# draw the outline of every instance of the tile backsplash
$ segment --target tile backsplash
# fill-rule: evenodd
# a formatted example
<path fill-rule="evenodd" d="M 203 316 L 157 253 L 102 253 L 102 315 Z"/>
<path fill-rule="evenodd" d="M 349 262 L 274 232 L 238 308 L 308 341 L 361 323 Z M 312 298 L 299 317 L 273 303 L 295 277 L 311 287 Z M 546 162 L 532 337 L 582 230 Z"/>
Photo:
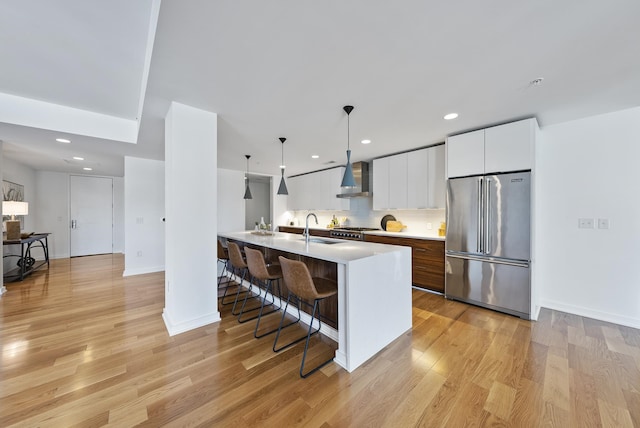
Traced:
<path fill-rule="evenodd" d="M 283 217 L 282 225 L 288 224 L 289 221 L 297 222 L 297 226 L 304 226 L 306 217 L 309 212 L 315 213 L 318 218 L 318 226 L 314 224 L 313 219 L 311 219 L 310 227 L 324 227 L 328 226 L 334 214 L 340 221 L 346 216 L 347 222 L 341 225 L 353 227 L 364 227 L 381 228 L 380 222 L 384 215 L 390 214 L 407 226 L 405 230 L 409 235 L 410 233 L 429 236 L 437 236 L 440 223 L 445 221 L 445 209 L 427 210 L 396 210 L 374 211 L 372 208 L 372 198 L 354 198 L 350 200 L 350 210 L 346 211 L 329 211 L 313 210 L 289 211 Z"/>

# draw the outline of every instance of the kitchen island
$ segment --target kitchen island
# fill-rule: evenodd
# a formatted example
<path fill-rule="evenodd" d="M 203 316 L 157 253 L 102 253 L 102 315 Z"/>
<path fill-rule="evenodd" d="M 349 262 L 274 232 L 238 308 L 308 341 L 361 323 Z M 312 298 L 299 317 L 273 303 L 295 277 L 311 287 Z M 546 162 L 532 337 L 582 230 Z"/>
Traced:
<path fill-rule="evenodd" d="M 257 247 L 288 253 L 290 257 L 315 259 L 324 263 L 335 265 L 338 288 L 337 331 L 338 348 L 335 355 L 334 361 L 350 372 L 354 370 L 412 327 L 411 274 L 411 248 L 356 241 L 339 240 L 324 238 L 308 242 L 301 235 L 287 233 L 275 232 L 271 235 L 260 235 L 249 232 L 219 233 L 221 237 Z"/>

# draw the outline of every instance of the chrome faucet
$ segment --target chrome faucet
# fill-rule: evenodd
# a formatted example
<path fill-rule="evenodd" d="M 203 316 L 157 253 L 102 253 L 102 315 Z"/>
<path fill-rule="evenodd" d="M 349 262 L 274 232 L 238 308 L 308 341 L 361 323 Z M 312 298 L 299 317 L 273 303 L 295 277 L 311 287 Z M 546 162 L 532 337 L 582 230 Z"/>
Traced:
<path fill-rule="evenodd" d="M 318 224 L 318 220 L 316 214 L 314 213 L 309 213 L 306 217 L 305 224 L 305 228 L 303 234 L 305 236 L 305 240 L 308 244 L 309 240 L 309 217 L 312 216 L 315 218 L 316 225 Z"/>

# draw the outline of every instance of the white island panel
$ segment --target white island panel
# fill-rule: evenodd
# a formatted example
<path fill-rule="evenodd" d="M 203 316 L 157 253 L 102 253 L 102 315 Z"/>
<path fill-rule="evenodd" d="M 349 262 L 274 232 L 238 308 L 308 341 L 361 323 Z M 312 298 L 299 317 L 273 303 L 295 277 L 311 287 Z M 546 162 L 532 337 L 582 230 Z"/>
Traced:
<path fill-rule="evenodd" d="M 358 367 L 397 338 L 411 329 L 412 325 L 411 272 L 411 249 L 407 247 L 400 247 L 397 251 L 379 254 L 375 256 L 351 262 L 346 269 L 347 285 L 344 290 L 346 295 L 346 335 L 347 359 L 345 368 L 350 371 Z M 339 323 L 339 331 L 344 326 Z"/>

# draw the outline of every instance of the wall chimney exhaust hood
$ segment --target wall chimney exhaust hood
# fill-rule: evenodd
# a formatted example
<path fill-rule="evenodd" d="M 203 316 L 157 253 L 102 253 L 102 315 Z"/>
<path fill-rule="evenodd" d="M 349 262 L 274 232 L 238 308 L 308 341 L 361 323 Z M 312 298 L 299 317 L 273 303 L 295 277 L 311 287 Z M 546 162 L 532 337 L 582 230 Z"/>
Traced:
<path fill-rule="evenodd" d="M 356 183 L 356 187 L 348 189 L 344 189 L 343 193 L 335 195 L 339 198 L 346 198 L 367 197 L 371 196 L 369 189 L 369 164 L 366 162 L 354 162 L 352 165 L 354 177 Z"/>

